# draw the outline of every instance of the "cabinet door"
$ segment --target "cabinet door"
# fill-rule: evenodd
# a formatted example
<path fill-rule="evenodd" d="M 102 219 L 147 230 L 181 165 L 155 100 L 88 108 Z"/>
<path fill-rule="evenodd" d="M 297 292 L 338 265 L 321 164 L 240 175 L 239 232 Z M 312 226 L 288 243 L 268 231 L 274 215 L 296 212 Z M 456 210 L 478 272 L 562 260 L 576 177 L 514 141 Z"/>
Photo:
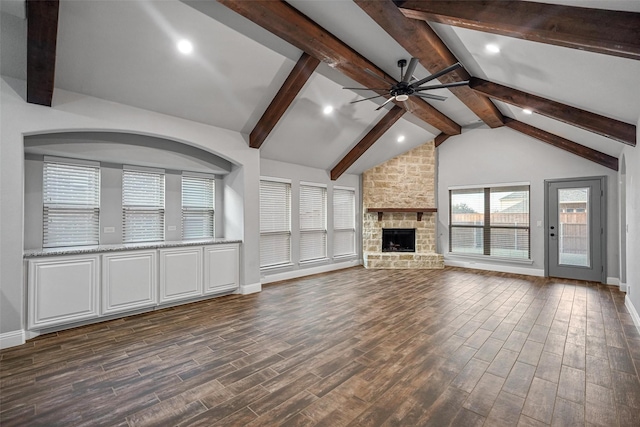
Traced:
<path fill-rule="evenodd" d="M 236 290 L 239 285 L 239 249 L 237 244 L 231 244 L 227 245 L 218 245 L 208 246 L 204 248 L 205 264 L 205 284 L 204 293 L 209 294 Z"/>
<path fill-rule="evenodd" d="M 120 252 L 116 254 L 104 254 L 102 269 L 102 314 L 110 314 L 152 306 L 157 304 L 157 259 L 156 250 L 151 251 L 142 251 Z"/>
<path fill-rule="evenodd" d="M 196 248 L 170 249 L 162 249 L 159 251 L 160 255 L 160 303 L 178 300 L 202 295 L 202 289 L 203 273 L 202 264 L 203 252 L 202 247 L 194 247 Z"/>
<path fill-rule="evenodd" d="M 28 329 L 36 329 L 98 317 L 98 285 L 99 275 L 98 255 L 89 256 L 37 259 L 29 260 L 28 285 Z"/>

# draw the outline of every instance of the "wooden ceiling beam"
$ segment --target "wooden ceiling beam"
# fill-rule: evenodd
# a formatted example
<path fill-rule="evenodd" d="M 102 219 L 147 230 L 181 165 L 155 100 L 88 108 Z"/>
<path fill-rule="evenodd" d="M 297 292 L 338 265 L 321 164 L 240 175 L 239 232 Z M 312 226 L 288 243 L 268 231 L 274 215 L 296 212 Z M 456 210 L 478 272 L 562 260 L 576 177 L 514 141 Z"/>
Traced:
<path fill-rule="evenodd" d="M 448 139 L 451 135 L 447 135 L 443 133 L 440 134 L 435 137 L 434 142 L 435 147 L 438 147 Z"/>
<path fill-rule="evenodd" d="M 456 63 L 458 60 L 426 22 L 405 17 L 395 5 L 392 0 L 381 0 L 377 1 L 365 0 L 354 0 L 356 4 L 405 49 L 413 57 L 419 58 L 421 64 L 432 74 Z M 448 88 L 459 99 L 475 114 L 489 126 L 495 128 L 503 126 L 502 115 L 494 104 L 487 98 L 471 90 L 466 86 Z M 465 69 L 459 69 L 438 78 L 441 83 L 449 83 L 469 80 L 470 76 Z"/>
<path fill-rule="evenodd" d="M 543 115 L 566 123 L 604 136 L 632 146 L 636 146 L 636 126 L 550 100 L 505 86 L 477 78 L 472 78 L 470 82 L 470 88 L 484 95 L 522 108 L 526 108 Z"/>
<path fill-rule="evenodd" d="M 331 171 L 331 180 L 336 180 L 382 136 L 405 112 L 405 110 L 396 105 L 367 133 L 364 138 L 355 145 L 349 152 Z"/>
<path fill-rule="evenodd" d="M 382 80 L 387 81 L 390 86 L 396 83 L 394 79 L 385 74 L 382 70 L 340 40 L 335 36 L 290 5 L 282 0 L 276 1 L 218 0 L 222 4 L 312 56 L 334 68 L 365 87 L 379 87 Z M 412 96 L 406 103 L 394 101 L 395 104 L 408 109 L 412 114 L 443 132 L 452 135 L 461 134 L 461 128 L 457 123 L 421 99 Z"/>
<path fill-rule="evenodd" d="M 393 0 L 404 15 L 410 18 L 435 22 L 527 40 L 638 60 L 640 59 L 640 13 L 548 4 L 536 2 L 495 0 L 483 1 L 443 1 Z"/>
<path fill-rule="evenodd" d="M 296 97 L 299 92 L 306 83 L 319 64 L 319 60 L 303 52 L 301 56 L 278 92 L 250 134 L 250 147 L 258 149 L 263 143 Z"/>
<path fill-rule="evenodd" d="M 59 0 L 28 0 L 26 4 L 27 20 L 27 102 L 51 107 L 54 87 L 56 52 L 59 5 Z"/>
<path fill-rule="evenodd" d="M 556 135 L 550 133 L 513 119 L 505 117 L 505 126 L 566 151 L 574 154 L 618 172 L 618 160 L 617 158 L 574 142 Z"/>

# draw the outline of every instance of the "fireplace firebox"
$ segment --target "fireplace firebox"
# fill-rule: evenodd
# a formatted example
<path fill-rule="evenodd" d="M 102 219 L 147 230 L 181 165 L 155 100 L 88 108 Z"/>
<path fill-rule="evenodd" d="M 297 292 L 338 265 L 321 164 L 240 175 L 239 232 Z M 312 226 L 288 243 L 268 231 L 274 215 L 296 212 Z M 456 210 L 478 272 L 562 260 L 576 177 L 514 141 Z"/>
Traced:
<path fill-rule="evenodd" d="M 382 252 L 415 252 L 415 229 L 382 229 Z"/>

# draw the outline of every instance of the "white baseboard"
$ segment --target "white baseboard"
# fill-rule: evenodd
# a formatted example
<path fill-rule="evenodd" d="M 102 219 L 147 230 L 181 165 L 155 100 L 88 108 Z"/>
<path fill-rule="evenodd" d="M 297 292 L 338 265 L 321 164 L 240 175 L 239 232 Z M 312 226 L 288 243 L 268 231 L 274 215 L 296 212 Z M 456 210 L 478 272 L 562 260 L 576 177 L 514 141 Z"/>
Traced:
<path fill-rule="evenodd" d="M 640 316 L 637 311 L 630 299 L 629 295 L 626 295 L 625 300 L 625 307 L 627 308 L 638 331 L 640 334 Z"/>
<path fill-rule="evenodd" d="M 619 279 L 620 278 L 614 277 L 607 277 L 606 282 L 607 285 L 621 286 Z"/>
<path fill-rule="evenodd" d="M 544 277 L 544 269 L 524 268 L 516 266 L 493 264 L 487 264 L 475 261 L 451 260 L 444 259 L 445 266 L 451 266 L 483 270 L 525 275 Z"/>
<path fill-rule="evenodd" d="M 620 282 L 619 281 L 618 287 L 619 285 L 619 291 L 627 293 L 628 291 L 628 287 L 626 283 Z"/>
<path fill-rule="evenodd" d="M 0 333 L 0 349 L 4 349 L 6 348 L 13 347 L 21 345 L 25 343 L 25 336 L 23 330 L 15 331 Z"/>
<path fill-rule="evenodd" d="M 240 294 L 245 295 L 261 292 L 262 288 L 260 281 L 259 283 L 255 283 L 241 286 L 240 289 Z"/>
<path fill-rule="evenodd" d="M 361 259 L 355 259 L 354 260 L 308 268 L 284 272 L 270 275 L 266 275 L 261 278 L 261 283 L 264 284 L 307 276 L 315 274 L 323 273 L 352 267 L 363 264 Z"/>

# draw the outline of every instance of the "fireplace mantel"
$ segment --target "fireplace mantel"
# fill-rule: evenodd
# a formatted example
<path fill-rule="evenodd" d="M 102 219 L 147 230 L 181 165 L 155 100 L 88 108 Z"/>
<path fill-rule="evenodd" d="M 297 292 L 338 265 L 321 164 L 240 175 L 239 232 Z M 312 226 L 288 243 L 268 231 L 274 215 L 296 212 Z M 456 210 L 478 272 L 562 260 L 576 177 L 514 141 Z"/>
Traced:
<path fill-rule="evenodd" d="M 421 221 L 423 213 L 433 213 L 437 212 L 437 208 L 368 208 L 367 213 L 378 213 L 378 221 L 382 221 L 383 213 L 417 213 L 417 221 Z"/>

